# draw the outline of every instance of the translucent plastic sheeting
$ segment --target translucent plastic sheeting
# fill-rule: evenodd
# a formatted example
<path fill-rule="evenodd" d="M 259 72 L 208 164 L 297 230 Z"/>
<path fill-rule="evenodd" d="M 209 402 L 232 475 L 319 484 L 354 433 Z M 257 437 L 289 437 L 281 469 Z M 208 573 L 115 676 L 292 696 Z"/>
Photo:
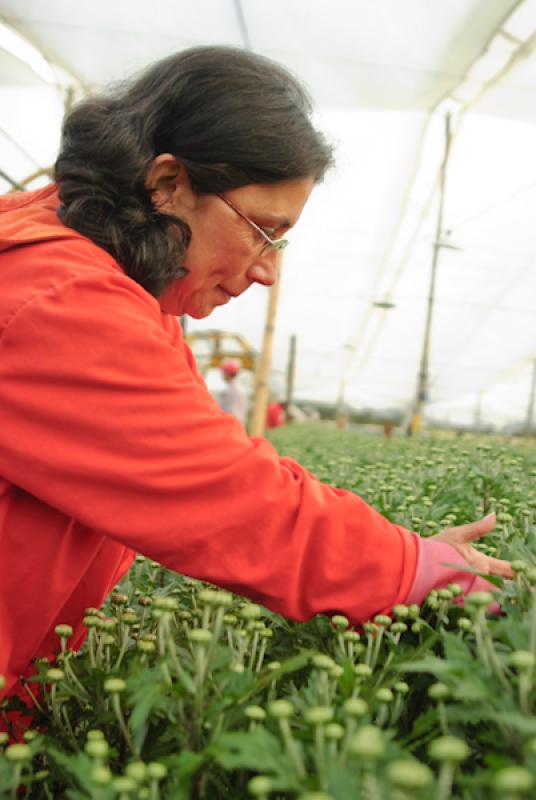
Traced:
<path fill-rule="evenodd" d="M 31 39 L 49 59 L 86 83 L 102 84 L 122 79 L 151 60 L 187 46 L 212 43 L 245 44 L 288 65 L 309 85 L 318 108 L 317 121 L 336 145 L 337 167 L 311 197 L 286 251 L 273 357 L 273 387 L 283 389 L 290 335 L 297 334 L 296 398 L 335 402 L 343 389 L 346 404 L 379 409 L 408 408 L 414 396 L 421 352 L 437 213 L 437 193 L 432 195 L 443 150 L 444 119 L 431 111 L 450 90 L 463 102 L 485 87 L 487 68 L 499 69 L 516 43 L 528 39 L 536 27 L 535 0 L 384 0 L 380 3 L 369 0 L 242 0 L 244 30 L 231 0 L 201 0 L 188 6 L 169 0 L 158 0 L 149 6 L 129 0 L 75 4 L 67 0 L 0 0 L 0 14 Z M 534 232 L 536 173 L 534 139 L 536 116 L 536 58 L 528 47 L 525 58 L 467 114 L 452 149 L 447 178 L 444 235 L 452 247 L 440 249 L 430 355 L 429 415 L 467 423 L 475 417 L 502 425 L 525 419 L 533 358 L 536 354 Z M 0 167 L 18 181 L 55 159 L 63 96 L 0 50 Z M 189 321 L 190 330 L 218 327 L 243 333 L 258 350 L 262 343 L 266 290 L 254 286 L 245 296 L 216 311 L 207 321 Z M 388 311 L 377 308 L 374 301 L 389 301 L 395 307 Z M 471 67 L 493 39 L 486 58 Z M 493 38 L 502 23 L 506 34 Z"/>

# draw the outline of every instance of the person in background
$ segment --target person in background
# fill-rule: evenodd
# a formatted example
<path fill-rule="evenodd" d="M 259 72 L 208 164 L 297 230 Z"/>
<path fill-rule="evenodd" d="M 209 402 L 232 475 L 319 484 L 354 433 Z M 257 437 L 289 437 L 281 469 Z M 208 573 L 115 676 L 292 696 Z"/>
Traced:
<path fill-rule="evenodd" d="M 220 403 L 222 409 L 226 412 L 234 415 L 245 428 L 246 424 L 248 405 L 247 397 L 240 387 L 237 380 L 240 370 L 240 363 L 235 360 L 227 360 L 221 366 L 222 376 L 227 386 L 221 396 Z"/>
<path fill-rule="evenodd" d="M 0 420 L 0 672 L 6 680 L 3 694 L 24 693 L 19 677 L 30 674 L 34 657 L 53 657 L 58 645 L 54 627 L 60 622 L 74 627 L 69 645 L 78 649 L 88 632 L 82 623 L 85 607 L 99 607 L 139 553 L 185 575 L 218 585 L 298 621 L 339 612 L 356 625 L 401 603 L 420 603 L 431 589 L 457 581 L 465 593 L 492 586 L 464 568 L 511 577 L 510 564 L 477 551 L 470 543 L 493 529 L 494 515 L 425 539 L 385 518 L 355 494 L 323 483 L 291 458 L 280 456 L 265 438 L 252 437 L 211 398 L 176 318 L 186 314 L 199 320 L 257 284 L 272 286 L 276 275 L 276 257 L 314 188 L 333 163 L 332 149 L 311 121 L 312 104 L 298 81 L 279 65 L 255 53 L 227 47 L 201 47 L 171 55 L 119 89 L 85 99 L 66 114 L 53 186 L 0 198 Z"/>

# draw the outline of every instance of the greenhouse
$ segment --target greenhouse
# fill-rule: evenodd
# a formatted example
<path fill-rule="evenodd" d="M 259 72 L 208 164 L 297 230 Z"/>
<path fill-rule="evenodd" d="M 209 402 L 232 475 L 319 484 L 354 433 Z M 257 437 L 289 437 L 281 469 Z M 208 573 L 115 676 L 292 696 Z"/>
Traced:
<path fill-rule="evenodd" d="M 536 149 L 536 0 L 222 0 L 72 3 L 65 0 L 0 0 L 0 264 L 4 274 L 0 354 L 0 795 L 7 798 L 262 800 L 503 800 L 536 797 Z"/>

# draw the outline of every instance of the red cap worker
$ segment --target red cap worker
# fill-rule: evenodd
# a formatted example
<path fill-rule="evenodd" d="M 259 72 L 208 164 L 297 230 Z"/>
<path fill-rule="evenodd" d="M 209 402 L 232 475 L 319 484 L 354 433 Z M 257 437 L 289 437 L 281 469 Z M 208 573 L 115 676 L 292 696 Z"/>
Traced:
<path fill-rule="evenodd" d="M 240 371 L 240 362 L 233 360 L 227 360 L 221 364 L 221 371 L 227 386 L 221 396 L 220 403 L 222 409 L 228 413 L 233 414 L 245 428 L 246 423 L 248 402 L 245 394 L 240 387 L 237 378 Z"/>

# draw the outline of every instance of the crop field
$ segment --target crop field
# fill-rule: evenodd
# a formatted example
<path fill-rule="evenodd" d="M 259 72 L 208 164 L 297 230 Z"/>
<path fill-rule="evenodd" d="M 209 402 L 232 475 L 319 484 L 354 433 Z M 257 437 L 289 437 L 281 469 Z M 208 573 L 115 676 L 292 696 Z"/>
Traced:
<path fill-rule="evenodd" d="M 35 715 L 23 742 L 12 744 L 0 733 L 0 796 L 5 797 L 142 800 L 196 799 L 405 800 L 536 798 L 536 445 L 487 439 L 424 436 L 386 440 L 373 435 L 296 425 L 277 430 L 271 439 L 280 452 L 293 457 L 326 482 L 356 492 L 388 518 L 426 536 L 450 526 L 474 520 L 495 509 L 497 528 L 477 547 L 514 561 L 515 579 L 506 583 L 496 580 L 504 612 L 496 617 L 485 614 L 492 595 L 478 592 L 461 607 L 455 601 L 459 586 L 431 593 L 422 606 L 400 606 L 354 631 L 343 616 L 319 617 L 299 625 L 239 597 L 169 572 L 140 555 L 103 610 L 86 609 L 87 640 L 79 654 L 69 650 L 70 627 L 58 626 L 58 659 L 54 664 L 39 662 L 37 676 L 26 685 Z"/>

